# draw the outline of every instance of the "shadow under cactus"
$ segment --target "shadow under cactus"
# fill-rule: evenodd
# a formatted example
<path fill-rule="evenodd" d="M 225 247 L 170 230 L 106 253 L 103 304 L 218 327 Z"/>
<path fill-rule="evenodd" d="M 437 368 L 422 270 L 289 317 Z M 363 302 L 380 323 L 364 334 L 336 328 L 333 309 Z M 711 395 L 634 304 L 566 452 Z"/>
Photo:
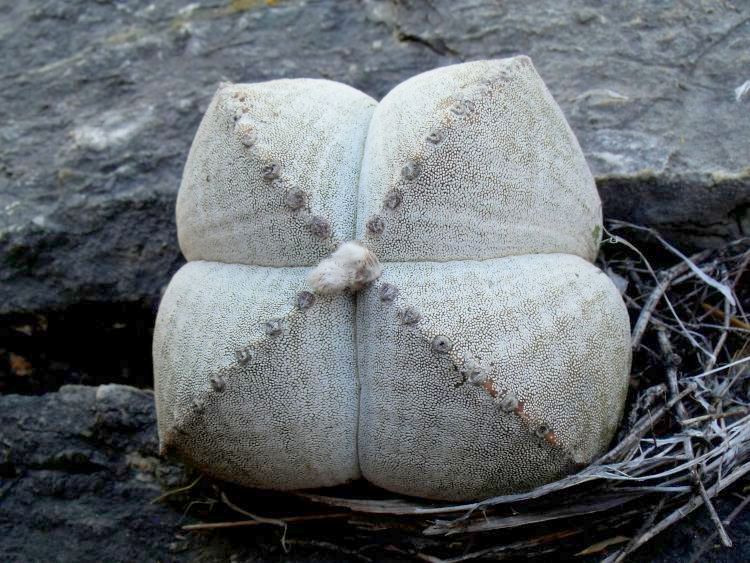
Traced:
<path fill-rule="evenodd" d="M 151 344 L 156 306 L 149 303 L 97 304 L 80 304 L 61 311 L 52 311 L 44 314 L 0 316 L 0 394 L 39 394 L 54 391 L 67 384 L 99 385 L 105 383 L 119 383 L 150 389 L 153 385 L 151 362 Z"/>

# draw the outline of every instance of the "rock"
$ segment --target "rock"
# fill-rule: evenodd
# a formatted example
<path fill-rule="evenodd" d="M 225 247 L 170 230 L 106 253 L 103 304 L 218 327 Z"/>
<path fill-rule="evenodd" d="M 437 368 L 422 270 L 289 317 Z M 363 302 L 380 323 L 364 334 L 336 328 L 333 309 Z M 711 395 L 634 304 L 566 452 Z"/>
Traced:
<path fill-rule="evenodd" d="M 121 385 L 86 386 L 70 385 L 42 396 L 0 395 L 0 560 L 9 562 L 34 561 L 357 561 L 368 560 L 413 561 L 415 551 L 439 552 L 448 543 L 456 554 L 467 546 L 454 540 L 418 538 L 408 553 L 393 546 L 405 540 L 393 530 L 377 529 L 363 542 L 343 520 L 327 521 L 313 530 L 292 524 L 287 532 L 288 554 L 280 547 L 281 529 L 268 525 L 196 534 L 181 531 L 180 526 L 200 521 L 193 517 L 197 507 L 208 505 L 203 517 L 210 520 L 245 519 L 235 514 L 217 514 L 218 509 L 205 501 L 215 495 L 210 486 L 173 504 L 153 503 L 154 498 L 192 481 L 185 469 L 158 457 L 153 393 Z M 686 561 L 706 543 L 708 560 L 746 561 L 750 544 L 750 520 L 741 516 L 729 530 L 736 546 L 733 550 L 716 549 L 708 539 L 715 530 L 706 511 L 701 509 L 636 552 L 633 561 Z M 279 503 L 279 496 L 264 499 L 259 491 L 241 504 L 256 507 L 261 515 Z M 720 516 L 725 517 L 740 501 L 727 495 L 716 503 Z M 230 489 L 233 500 L 241 493 Z M 601 555 L 586 560 L 600 561 Z M 351 545 L 350 552 L 340 544 Z"/>
<path fill-rule="evenodd" d="M 161 2 L 29 1 L 0 7 L 0 45 L 3 87 L 0 98 L 0 313 L 41 311 L 81 302 L 153 300 L 181 262 L 174 231 L 174 200 L 188 148 L 202 114 L 220 80 L 251 81 L 300 76 L 323 77 L 345 82 L 378 98 L 406 78 L 433 67 L 468 60 L 528 53 L 569 119 L 595 172 L 607 215 L 656 227 L 685 249 L 715 245 L 750 232 L 750 172 L 747 141 L 750 124 L 749 66 L 750 54 L 750 6 L 718 0 L 686 0 L 676 5 L 643 1 L 592 8 L 583 0 L 549 3 L 545 9 L 522 1 L 477 4 L 463 0 L 413 0 L 397 3 L 367 0 L 347 8 L 335 2 L 236 0 L 227 3 L 168 0 Z"/>
<path fill-rule="evenodd" d="M 163 554 L 163 546 L 153 544 L 155 537 L 173 538 L 180 515 L 162 505 L 150 504 L 150 500 L 160 495 L 162 486 L 173 487 L 184 480 L 184 469 L 159 461 L 154 433 L 153 393 L 118 385 L 108 385 L 100 387 L 65 386 L 58 392 L 40 396 L 0 395 L 0 555 L 0 559 L 8 561 L 35 560 L 72 560 L 76 554 L 88 560 L 98 553 L 105 559 L 123 560 L 133 542 L 147 559 L 155 560 Z"/>
<path fill-rule="evenodd" d="M 291 560 L 286 557 L 281 546 L 279 528 L 253 529 L 253 542 L 247 542 L 247 533 L 190 534 L 181 530 L 180 525 L 198 522 L 191 515 L 196 510 L 152 501 L 163 493 L 192 481 L 183 467 L 162 460 L 158 457 L 153 393 L 121 385 L 86 386 L 70 385 L 42 396 L 0 395 L 0 560 L 9 562 L 34 561 L 229 561 L 282 561 L 352 560 L 327 549 L 302 547 L 293 551 Z"/>

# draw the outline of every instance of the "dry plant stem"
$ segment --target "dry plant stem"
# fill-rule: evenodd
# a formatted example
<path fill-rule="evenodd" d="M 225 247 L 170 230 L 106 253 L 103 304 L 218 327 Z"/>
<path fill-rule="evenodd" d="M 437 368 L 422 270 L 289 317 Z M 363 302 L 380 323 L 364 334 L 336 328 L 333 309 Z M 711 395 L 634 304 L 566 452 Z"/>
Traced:
<path fill-rule="evenodd" d="M 655 526 L 642 534 L 638 537 L 633 546 L 633 551 L 673 524 L 682 519 L 699 507 L 704 503 L 703 497 L 699 494 L 691 498 L 691 500 L 670 514 Z M 713 498 L 718 493 L 738 480 L 750 471 L 750 462 L 747 462 L 733 471 L 722 480 L 713 485 L 706 493 L 709 498 Z M 624 560 L 625 554 L 620 557 L 620 552 L 613 562 L 618 563 Z"/>
<path fill-rule="evenodd" d="M 697 488 L 707 508 L 710 517 L 715 526 L 723 544 L 727 547 L 731 547 L 732 543 L 731 539 L 728 535 L 720 519 L 700 477 L 696 466 L 695 465 L 690 468 L 690 475 L 693 482 Z M 687 435 L 684 439 L 685 449 L 690 458 L 694 459 L 694 455 L 691 438 Z"/>
<path fill-rule="evenodd" d="M 255 515 L 241 508 L 230 502 L 225 493 L 221 492 L 221 499 L 228 507 L 237 512 L 251 518 L 258 523 L 263 524 L 268 524 L 280 526 L 286 528 L 286 522 L 280 519 L 268 518 Z"/>
<path fill-rule="evenodd" d="M 644 304 L 640 314 L 633 329 L 632 338 L 632 346 L 635 351 L 638 348 L 656 307 L 673 280 L 678 276 L 684 274 L 690 270 L 690 265 L 685 262 L 681 262 L 662 273 L 658 282 Z M 700 262 L 710 255 L 711 251 L 707 250 L 694 255 L 689 259 L 694 262 Z"/>
<path fill-rule="evenodd" d="M 665 330 L 661 326 L 657 328 L 657 337 L 662 351 L 668 363 L 667 374 L 669 386 L 673 397 L 678 395 L 677 368 L 676 356 Z M 721 538 L 723 544 L 728 547 L 732 547 L 732 542 L 722 524 L 700 478 L 696 466 L 691 466 L 690 471 L 691 479 L 697 487 Z M 686 420 L 688 416 L 687 411 L 681 400 L 677 400 L 676 405 L 677 417 L 680 422 Z M 689 458 L 694 459 L 691 437 L 684 437 L 685 449 L 688 454 Z"/>
<path fill-rule="evenodd" d="M 741 359 L 736 360 L 713 369 L 690 377 L 690 379 L 695 379 L 704 377 L 716 373 L 730 369 L 735 366 L 740 365 L 746 363 L 750 361 L 750 356 L 748 356 Z"/>
<path fill-rule="evenodd" d="M 661 246 L 682 260 L 705 284 L 714 288 L 724 295 L 734 306 L 735 302 L 734 296 L 730 288 L 707 275 L 695 264 L 703 259 L 697 260 L 692 257 L 688 257 L 661 237 L 657 231 L 653 229 L 618 220 L 612 220 L 612 224 L 618 226 L 625 226 L 637 230 L 647 232 L 661 244 Z M 639 250 L 627 241 L 619 240 L 634 250 L 640 255 L 645 258 Z M 706 249 L 705 252 L 710 254 L 713 251 Z"/>
<path fill-rule="evenodd" d="M 286 544 L 286 535 L 288 527 L 286 522 L 280 519 L 269 518 L 258 516 L 246 511 L 230 502 L 225 493 L 221 492 L 221 500 L 231 509 L 239 513 L 249 517 L 259 523 L 274 525 L 279 526 L 283 528 L 283 533 L 281 539 L 281 544 L 284 551 L 288 553 L 288 548 Z"/>
<path fill-rule="evenodd" d="M 658 399 L 665 396 L 667 389 L 666 385 L 662 383 L 650 387 L 641 393 L 633 403 L 628 419 L 628 423 L 626 428 L 631 429 L 635 426 L 637 419 L 638 413 L 649 409 L 654 403 Z"/>
<path fill-rule="evenodd" d="M 282 522 L 286 524 L 329 519 L 350 517 L 352 513 L 332 513 L 330 514 L 323 514 L 300 516 L 287 517 L 272 521 L 264 521 L 267 519 L 259 519 L 249 520 L 222 522 L 193 524 L 183 526 L 182 529 L 186 531 L 193 531 L 213 529 L 244 527 L 254 526 L 267 524 L 276 525 L 280 525 L 276 522 Z"/>
<path fill-rule="evenodd" d="M 715 508 L 710 499 L 703 483 L 699 477 L 694 467 L 693 472 L 695 475 L 695 480 L 699 489 L 700 494 L 709 512 L 709 514 L 714 524 L 721 539 L 722 543 L 725 547 L 732 547 L 733 543 L 717 513 Z"/>
<path fill-rule="evenodd" d="M 638 531 L 623 548 L 604 559 L 601 563 L 613 563 L 616 561 L 622 561 L 626 556 L 634 551 L 637 538 L 651 527 L 657 517 L 663 509 L 667 498 L 662 498 L 658 504 L 650 512 L 648 517 L 641 526 Z"/>
<path fill-rule="evenodd" d="M 717 420 L 734 416 L 747 415 L 750 411 L 747 409 L 737 409 L 733 410 L 720 413 L 716 413 L 704 415 L 680 421 L 680 425 L 687 426 L 709 420 Z"/>
<path fill-rule="evenodd" d="M 376 514 L 403 515 L 426 515 L 468 511 L 478 507 L 478 503 L 465 504 L 461 505 L 437 506 L 437 507 L 418 504 L 403 500 L 385 500 L 351 499 L 332 497 L 307 493 L 297 493 L 297 495 L 311 501 L 333 506 L 348 508 L 357 512 Z"/>
<path fill-rule="evenodd" d="M 640 230 L 644 230 L 655 236 L 663 246 L 680 257 L 693 274 L 709 285 L 718 289 L 733 303 L 735 302 L 729 288 L 712 279 L 700 270 L 691 259 L 682 254 L 656 234 L 655 231 L 618 221 L 612 223 L 629 226 Z M 665 294 L 666 288 L 659 293 L 655 303 L 646 310 L 649 319 L 659 299 L 663 296 L 672 315 L 685 336 L 694 347 L 709 357 L 711 352 L 704 348 L 691 334 L 687 329 L 670 300 Z M 611 236 L 609 242 L 622 244 L 636 253 L 647 267 L 648 271 L 657 283 L 657 290 L 662 284 L 662 279 L 656 274 L 645 255 L 636 247 L 625 239 L 617 236 Z M 633 332 L 635 344 L 639 345 L 648 321 L 647 319 L 642 322 L 642 330 L 636 326 Z M 637 349 L 636 345 L 632 346 Z"/>
<path fill-rule="evenodd" d="M 677 379 L 677 365 L 679 364 L 678 357 L 674 352 L 668 337 L 662 325 L 657 328 L 657 336 L 660 347 L 667 363 L 667 378 L 671 396 L 675 397 L 679 395 L 679 391 Z M 687 412 L 681 400 L 677 400 L 675 404 L 677 415 L 679 420 L 684 420 L 687 416 Z"/>
<path fill-rule="evenodd" d="M 598 554 L 612 546 L 627 542 L 631 539 L 622 535 L 618 535 L 606 539 L 596 543 L 575 554 L 576 557 Z"/>
<path fill-rule="evenodd" d="M 164 500 L 169 497 L 182 492 L 186 492 L 192 489 L 201 479 L 203 475 L 199 475 L 196 479 L 187 486 L 171 490 L 166 492 L 152 500 L 150 504 L 156 504 Z"/>
<path fill-rule="evenodd" d="M 578 529 L 568 529 L 555 532 L 527 540 L 517 542 L 489 548 L 469 553 L 453 558 L 447 559 L 443 559 L 423 553 L 418 553 L 417 558 L 430 563 L 459 563 L 485 557 L 490 556 L 495 560 L 500 560 L 519 555 L 515 552 L 536 547 L 559 541 L 579 534 L 584 530 Z"/>
<path fill-rule="evenodd" d="M 736 287 L 741 277 L 750 263 L 750 250 L 744 253 L 744 257 L 741 262 L 737 270 L 734 278 L 732 283 L 733 287 Z"/>
<path fill-rule="evenodd" d="M 727 517 L 722 521 L 725 526 L 730 526 L 733 521 L 746 507 L 750 502 L 750 495 L 743 498 L 743 499 Z M 695 563 L 700 560 L 707 549 L 715 540 L 719 532 L 715 532 L 708 538 L 704 542 L 693 557 L 691 559 L 689 563 Z"/>
<path fill-rule="evenodd" d="M 641 418 L 634 426 L 630 434 L 620 441 L 620 443 L 594 463 L 597 465 L 602 465 L 613 461 L 619 458 L 633 447 L 645 434 L 648 430 L 652 429 L 654 423 L 663 417 L 669 408 L 696 389 L 696 384 L 690 384 L 667 403 Z"/>
<path fill-rule="evenodd" d="M 644 493 L 618 495 L 580 502 L 566 507 L 538 512 L 525 513 L 504 517 L 485 517 L 463 522 L 461 526 L 452 526 L 453 522 L 437 522 L 423 531 L 424 535 L 449 535 L 467 532 L 481 532 L 499 529 L 505 529 L 518 527 L 526 525 L 600 512 L 614 508 L 641 497 Z"/>
<path fill-rule="evenodd" d="M 718 321 L 728 321 L 729 325 L 735 328 L 740 328 L 743 330 L 750 330 L 750 324 L 735 317 L 727 314 L 726 309 L 724 311 L 707 303 L 701 303 L 701 308 Z"/>
<path fill-rule="evenodd" d="M 713 351 L 713 354 L 709 361 L 705 367 L 706 372 L 714 368 L 720 353 L 723 348 L 729 333 L 728 329 L 733 318 L 730 313 L 730 304 L 725 300 L 724 303 L 724 311 L 723 316 L 724 328 L 721 333 L 720 337 Z M 701 305 L 706 305 L 705 303 Z"/>
<path fill-rule="evenodd" d="M 737 381 L 740 377 L 744 376 L 744 373 L 747 369 L 747 363 L 740 368 L 736 372 L 732 378 L 727 381 L 717 395 L 717 400 L 722 400 L 727 393 Z M 741 356 L 749 351 L 750 351 L 750 338 L 742 348 L 737 355 Z"/>

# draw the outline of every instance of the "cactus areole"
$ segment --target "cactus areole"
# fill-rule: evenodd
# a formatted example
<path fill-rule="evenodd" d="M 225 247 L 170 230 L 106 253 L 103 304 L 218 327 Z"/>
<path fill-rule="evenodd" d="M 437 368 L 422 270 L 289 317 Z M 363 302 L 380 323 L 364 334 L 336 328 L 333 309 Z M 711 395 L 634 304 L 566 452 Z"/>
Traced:
<path fill-rule="evenodd" d="M 578 142 L 528 57 L 451 65 L 415 76 L 395 88 L 379 103 L 353 88 L 327 80 L 299 79 L 250 84 L 222 84 L 206 112 L 189 153 L 177 201 L 178 240 L 188 263 L 175 274 L 161 302 L 153 343 L 156 399 L 161 447 L 215 477 L 257 488 L 294 489 L 337 485 L 362 477 L 390 491 L 433 499 L 466 500 L 530 489 L 577 470 L 605 449 L 621 418 L 630 367 L 629 324 L 625 306 L 609 278 L 593 265 L 602 232 L 601 202 Z"/>

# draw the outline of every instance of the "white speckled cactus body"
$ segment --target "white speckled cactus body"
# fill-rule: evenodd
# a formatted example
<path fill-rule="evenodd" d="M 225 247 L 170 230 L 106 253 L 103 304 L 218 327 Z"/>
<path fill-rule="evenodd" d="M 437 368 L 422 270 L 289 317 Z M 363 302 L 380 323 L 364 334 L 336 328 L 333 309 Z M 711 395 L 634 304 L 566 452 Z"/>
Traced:
<path fill-rule="evenodd" d="M 434 499 L 464 500 L 528 489 L 561 476 L 591 461 L 609 442 L 621 417 L 630 366 L 629 321 L 623 302 L 609 278 L 593 265 L 601 234 L 601 206 L 593 180 L 574 135 L 527 57 L 453 65 L 419 75 L 394 88 L 380 103 L 347 86 L 323 80 L 279 80 L 263 84 L 222 84 L 202 121 L 187 162 L 177 204 L 178 234 L 187 263 L 173 278 L 161 304 L 154 336 L 154 370 L 161 445 L 212 475 L 249 486 L 288 489 L 336 485 L 361 477 L 389 490 Z"/>

